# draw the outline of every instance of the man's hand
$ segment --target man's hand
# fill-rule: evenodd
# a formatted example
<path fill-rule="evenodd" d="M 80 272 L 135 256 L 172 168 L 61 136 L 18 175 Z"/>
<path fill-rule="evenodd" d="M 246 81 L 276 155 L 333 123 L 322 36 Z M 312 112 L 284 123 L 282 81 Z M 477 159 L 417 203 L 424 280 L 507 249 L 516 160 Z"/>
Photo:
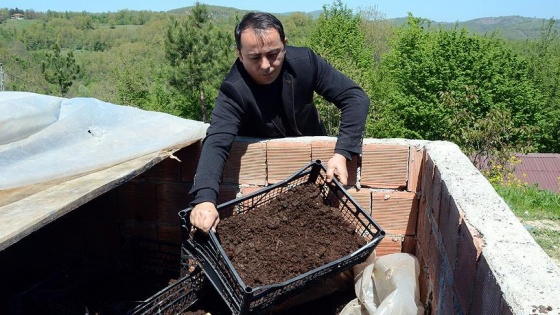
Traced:
<path fill-rule="evenodd" d="M 215 205 L 210 202 L 203 202 L 198 204 L 191 210 L 190 217 L 190 221 L 193 226 L 208 234 L 211 228 L 213 232 L 216 232 L 216 227 L 219 222 L 219 215 Z"/>
<path fill-rule="evenodd" d="M 326 178 L 327 184 L 333 181 L 334 175 L 342 185 L 347 185 L 348 177 L 348 173 L 346 163 L 346 159 L 342 154 L 335 153 L 331 159 L 327 163 Z"/>

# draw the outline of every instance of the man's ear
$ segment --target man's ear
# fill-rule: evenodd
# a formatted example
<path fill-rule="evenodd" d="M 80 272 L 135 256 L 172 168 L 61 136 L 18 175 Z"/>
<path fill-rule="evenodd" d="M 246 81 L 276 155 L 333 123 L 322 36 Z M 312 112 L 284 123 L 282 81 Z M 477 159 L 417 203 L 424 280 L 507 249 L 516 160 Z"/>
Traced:
<path fill-rule="evenodd" d="M 243 62 L 243 58 L 239 49 L 236 49 L 237 55 L 241 62 Z"/>

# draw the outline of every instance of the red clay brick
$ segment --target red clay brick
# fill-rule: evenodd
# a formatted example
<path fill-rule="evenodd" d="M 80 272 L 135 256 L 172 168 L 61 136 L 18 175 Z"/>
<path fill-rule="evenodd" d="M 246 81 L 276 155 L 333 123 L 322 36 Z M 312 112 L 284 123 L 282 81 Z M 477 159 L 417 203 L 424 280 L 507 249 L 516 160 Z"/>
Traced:
<path fill-rule="evenodd" d="M 332 137 L 332 138 L 319 137 L 311 141 L 311 157 L 312 161 L 319 160 L 326 164 L 329 159 L 333 156 L 336 143 L 336 138 Z"/>
<path fill-rule="evenodd" d="M 428 268 L 430 273 L 433 277 L 434 285 L 433 289 L 434 297 L 437 297 L 438 301 L 440 299 L 441 281 L 443 281 L 442 277 L 444 277 L 447 272 L 451 272 L 449 265 L 445 263 L 445 260 L 441 248 L 441 239 L 439 234 L 435 233 L 431 233 L 429 237 L 429 241 L 427 247 L 427 256 L 425 257 Z"/>
<path fill-rule="evenodd" d="M 348 194 L 353 198 L 364 211 L 365 212 L 371 215 L 371 193 L 369 189 L 362 189 L 358 190 L 354 188 L 349 188 L 351 189 L 347 189 Z"/>
<path fill-rule="evenodd" d="M 428 251 L 429 247 L 428 246 L 430 241 L 430 237 L 432 233 L 432 229 L 430 219 L 430 213 L 424 209 L 420 208 L 418 214 L 417 233 L 416 235 L 418 244 L 421 245 L 420 250 L 417 254 L 420 256 L 424 256 L 428 257 L 429 252 Z"/>
<path fill-rule="evenodd" d="M 116 221 L 110 222 L 95 220 L 88 220 L 86 227 L 83 232 L 84 234 L 84 246 L 87 253 L 102 259 L 111 260 L 116 256 L 120 248 L 120 236 L 118 223 Z"/>
<path fill-rule="evenodd" d="M 411 254 L 412 255 L 416 256 L 416 244 L 417 246 L 416 238 L 415 236 L 405 235 L 402 247 L 402 252 Z"/>
<path fill-rule="evenodd" d="M 361 185 L 367 187 L 393 189 L 405 189 L 407 181 L 408 167 L 409 147 L 402 145 L 380 144 L 363 144 L 363 151 L 361 177 Z"/>
<path fill-rule="evenodd" d="M 440 224 L 438 224 L 439 229 L 447 256 L 448 261 L 452 263 L 455 261 L 457 253 L 457 246 L 459 227 L 463 215 L 458 208 L 453 198 L 444 186 L 442 190 L 442 198 Z"/>
<path fill-rule="evenodd" d="M 418 192 L 422 189 L 421 185 L 422 177 L 422 173 L 423 163 L 426 152 L 422 147 L 421 149 L 414 147 L 410 147 L 408 179 L 407 184 L 407 191 Z"/>
<path fill-rule="evenodd" d="M 410 214 L 409 215 L 407 227 L 406 231 L 406 235 L 412 236 L 416 235 L 417 231 L 418 214 L 419 208 L 419 197 L 415 192 L 415 196 L 413 197 Z"/>
<path fill-rule="evenodd" d="M 266 185 L 266 142 L 248 139 L 243 141 L 239 140 L 235 141 L 232 146 L 229 157 L 224 168 L 223 182 L 231 184 L 241 184 L 262 185 Z"/>
<path fill-rule="evenodd" d="M 120 233 L 122 238 L 127 239 L 132 237 L 136 237 L 136 236 L 149 239 L 157 239 L 157 224 L 153 222 L 141 221 L 136 221 L 128 220 L 120 223 Z"/>
<path fill-rule="evenodd" d="M 158 223 L 164 223 L 177 224 L 179 221 L 178 211 L 188 208 L 191 198 L 188 193 L 191 187 L 191 185 L 184 183 L 164 183 L 156 185 L 157 215 Z"/>
<path fill-rule="evenodd" d="M 434 216 L 435 221 L 439 226 L 440 218 L 440 211 L 442 194 L 441 191 L 443 184 L 441 178 L 441 174 L 437 166 L 434 170 L 434 175 L 433 184 L 431 188 L 432 190 L 431 206 L 431 210 Z"/>
<path fill-rule="evenodd" d="M 440 293 L 439 300 L 440 300 L 436 314 L 466 314 L 465 310 L 460 309 L 460 306 L 457 300 L 455 293 L 449 283 L 445 282 L 442 282 L 443 286 L 440 289 Z"/>
<path fill-rule="evenodd" d="M 264 188 L 263 186 L 242 186 L 241 189 L 241 195 L 244 196 L 248 195 L 252 193 L 260 190 Z"/>
<path fill-rule="evenodd" d="M 426 156 L 423 164 L 422 173 L 422 183 L 421 187 L 422 187 L 420 203 L 420 208 L 422 208 L 430 210 L 432 206 L 432 187 L 434 179 L 434 173 L 435 165 L 428 153 Z"/>
<path fill-rule="evenodd" d="M 196 172 L 197 167 L 201 152 L 202 140 L 200 140 L 186 147 L 179 150 L 175 154 L 181 161 L 181 181 L 191 182 L 194 180 L 194 176 Z"/>
<path fill-rule="evenodd" d="M 327 138 L 320 137 L 318 138 L 314 138 L 311 142 L 311 161 L 321 160 L 325 167 L 329 159 L 333 157 L 335 145 L 336 145 L 336 138 Z M 357 156 L 353 156 L 352 160 L 347 162 L 348 179 L 347 186 L 355 186 L 357 181 L 357 169 L 359 157 Z"/>
<path fill-rule="evenodd" d="M 239 185 L 229 184 L 223 184 L 221 185 L 220 186 L 220 190 L 217 202 L 219 204 L 230 201 L 231 200 L 236 198 L 239 192 Z"/>
<path fill-rule="evenodd" d="M 501 311 L 503 310 L 502 291 L 487 263 L 484 255 L 481 255 L 478 264 L 477 268 L 471 307 L 468 314 L 502 314 Z"/>
<path fill-rule="evenodd" d="M 376 248 L 376 254 L 378 257 L 389 254 L 402 252 L 402 244 L 404 235 L 392 234 L 387 234 L 378 245 Z"/>
<path fill-rule="evenodd" d="M 433 304 L 433 280 L 431 280 L 431 276 L 426 266 L 425 260 L 421 257 L 417 257 L 419 261 L 420 267 L 420 274 L 418 279 L 419 283 L 420 299 L 422 303 L 426 309 L 426 314 L 431 314 L 430 310 L 434 309 Z M 420 244 L 417 244 L 417 250 L 418 252 L 422 251 Z"/>
<path fill-rule="evenodd" d="M 467 223 L 464 220 L 459 227 L 459 235 L 457 255 L 457 264 L 453 273 L 455 290 L 462 309 L 467 310 L 470 305 L 474 288 L 478 256 L 478 249 L 475 244 L 477 237 L 470 233 L 474 231 L 474 229 L 468 227 Z"/>
<path fill-rule="evenodd" d="M 181 244 L 182 240 L 181 235 L 181 229 L 180 224 L 170 225 L 163 225 L 161 224 L 157 226 L 158 240 L 165 242 L 168 242 L 176 244 Z"/>
<path fill-rule="evenodd" d="M 119 200 L 118 204 L 119 208 L 118 212 L 119 218 L 125 220 L 154 221 L 157 219 L 156 208 L 156 194 L 155 185 L 149 182 L 129 181 L 118 188 Z"/>
<path fill-rule="evenodd" d="M 181 181 L 181 162 L 173 158 L 167 157 L 149 169 L 141 175 L 144 179 L 148 180 L 167 181 L 174 181 L 176 182 Z"/>
<path fill-rule="evenodd" d="M 311 162 L 311 141 L 300 141 L 293 139 L 286 139 L 272 140 L 267 142 L 267 164 L 268 170 L 267 177 L 268 183 L 275 183 L 284 180 L 295 173 L 297 171 Z"/>
<path fill-rule="evenodd" d="M 372 216 L 379 224 L 383 229 L 389 233 L 414 235 L 416 228 L 416 211 L 417 207 L 415 202 L 416 198 L 416 194 L 412 192 L 372 192 Z M 414 212 L 414 225 L 409 227 L 409 218 L 412 212 Z"/>

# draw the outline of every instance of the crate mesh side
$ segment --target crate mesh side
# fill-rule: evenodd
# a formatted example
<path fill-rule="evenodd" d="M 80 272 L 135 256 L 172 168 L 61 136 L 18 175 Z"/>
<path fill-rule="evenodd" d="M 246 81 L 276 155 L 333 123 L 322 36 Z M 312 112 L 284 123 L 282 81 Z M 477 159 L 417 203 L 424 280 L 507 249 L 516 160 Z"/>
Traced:
<path fill-rule="evenodd" d="M 205 271 L 210 269 L 218 275 L 219 279 L 213 281 L 220 281 L 221 293 L 222 297 L 233 313 L 238 314 L 261 312 L 302 292 L 306 289 L 335 275 L 365 260 L 373 251 L 378 242 L 370 242 L 352 254 L 313 270 L 280 284 L 251 288 L 245 286 L 234 269 L 221 246 L 216 238 L 208 238 L 199 241 L 187 240 L 189 244 L 198 255 L 197 259 L 206 260 L 202 264 Z M 218 207 L 221 216 L 240 215 L 265 205 L 291 189 L 300 185 L 311 182 L 319 187 L 324 201 L 332 207 L 339 209 L 344 219 L 355 225 L 357 233 L 362 236 L 368 241 L 372 239 L 371 235 L 379 235 L 381 230 L 375 222 L 354 202 L 341 186 L 326 184 L 326 170 L 323 165 L 317 174 L 310 171 L 311 165 L 284 182 L 267 187 L 255 193 L 231 202 L 223 204 Z"/>
<path fill-rule="evenodd" d="M 163 314 L 179 314 L 186 310 L 196 302 L 204 292 L 203 288 L 204 282 L 204 275 L 199 269 L 195 272 L 180 279 L 175 283 L 162 290 L 130 312 L 129 314 L 134 315 Z"/>

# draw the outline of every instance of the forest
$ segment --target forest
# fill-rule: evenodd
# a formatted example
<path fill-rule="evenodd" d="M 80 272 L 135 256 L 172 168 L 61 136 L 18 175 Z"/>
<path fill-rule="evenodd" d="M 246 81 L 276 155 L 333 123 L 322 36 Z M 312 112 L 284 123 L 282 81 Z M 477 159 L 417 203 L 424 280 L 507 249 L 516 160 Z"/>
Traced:
<path fill-rule="evenodd" d="M 537 36 L 524 39 L 505 38 L 499 32 L 477 33 L 457 24 L 445 27 L 411 14 L 400 23 L 393 23 L 374 7 L 352 11 L 341 0 L 335 0 L 317 15 L 298 13 L 277 15 L 284 25 L 289 45 L 308 46 L 362 86 L 371 99 L 365 137 L 446 140 L 456 143 L 474 162 L 479 157 L 492 157 L 489 163 L 504 164 L 514 152 L 560 153 L 560 38 L 556 19 L 543 20 Z M 166 12 L 124 10 L 106 13 L 35 11 L 0 7 L 0 59 L 3 91 L 23 91 L 67 97 L 90 97 L 116 104 L 127 105 L 207 122 L 221 81 L 236 58 L 233 30 L 244 11 L 198 4 L 194 6 Z M 338 133 L 339 111 L 318 96 L 315 100 L 330 136 Z M 14 13 L 23 13 L 24 19 L 10 19 Z"/>

